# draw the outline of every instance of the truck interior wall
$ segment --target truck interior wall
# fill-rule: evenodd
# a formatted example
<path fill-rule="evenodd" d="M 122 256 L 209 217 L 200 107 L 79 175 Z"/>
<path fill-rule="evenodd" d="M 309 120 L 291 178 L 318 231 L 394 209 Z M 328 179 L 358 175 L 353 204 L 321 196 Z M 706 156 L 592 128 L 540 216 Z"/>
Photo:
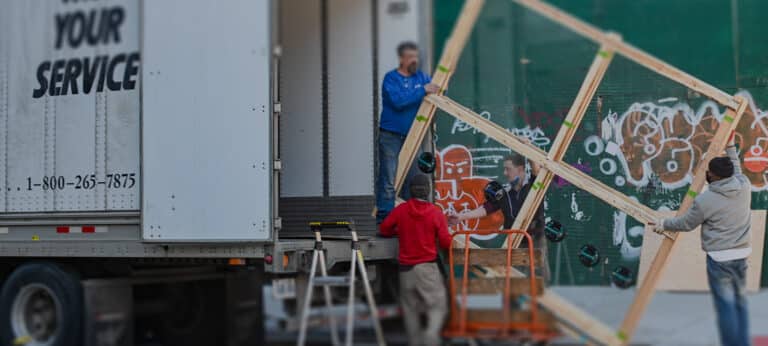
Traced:
<path fill-rule="evenodd" d="M 328 139 L 329 195 L 333 197 L 350 196 L 370 196 L 374 194 L 374 157 L 373 153 L 374 133 L 374 104 L 373 85 L 375 78 L 373 64 L 373 14 L 371 1 L 347 0 L 329 0 L 328 5 L 328 50 L 327 73 L 328 85 Z"/>
<path fill-rule="evenodd" d="M 380 85 L 384 74 L 397 66 L 396 45 L 405 40 L 420 42 L 424 36 L 420 26 L 423 22 L 422 9 L 427 8 L 424 1 L 373 0 L 369 1 L 345 0 L 304 1 L 286 0 L 280 2 L 280 41 L 283 52 L 280 73 L 280 90 L 283 112 L 281 116 L 280 145 L 283 168 L 281 182 L 280 216 L 283 220 L 282 237 L 309 235 L 306 225 L 308 221 L 353 218 L 363 233 L 373 233 L 376 224 L 370 214 L 374 206 L 374 193 L 376 154 L 375 138 L 380 108 Z"/>
<path fill-rule="evenodd" d="M 280 122 L 280 158 L 283 164 L 280 191 L 281 197 L 323 197 L 323 145 L 322 130 L 323 126 L 322 109 L 323 104 L 321 51 L 322 47 L 320 6 L 323 1 L 283 0 L 276 3 L 279 7 L 279 39 L 282 50 L 280 66 L 279 83 L 282 111 Z"/>

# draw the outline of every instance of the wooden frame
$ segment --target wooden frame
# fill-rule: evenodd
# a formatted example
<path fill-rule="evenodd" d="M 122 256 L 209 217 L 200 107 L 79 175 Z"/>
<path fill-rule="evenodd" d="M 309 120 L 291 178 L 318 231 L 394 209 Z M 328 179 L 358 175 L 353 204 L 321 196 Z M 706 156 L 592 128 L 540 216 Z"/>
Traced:
<path fill-rule="evenodd" d="M 590 193 L 648 226 L 658 220 L 661 214 L 637 202 L 562 161 L 565 153 L 606 71 L 614 52 L 710 98 L 728 109 L 708 147 L 694 171 L 694 179 L 676 214 L 681 215 L 690 207 L 703 186 L 708 161 L 722 152 L 729 136 L 734 130 L 747 106 L 746 99 L 730 95 L 622 41 L 619 35 L 604 32 L 540 0 L 511 0 L 538 13 L 599 44 L 600 48 L 551 148 L 548 153 L 518 138 L 505 129 L 446 97 L 442 94 L 483 4 L 483 0 L 467 0 L 450 37 L 437 67 L 433 81 L 442 88 L 439 94 L 425 97 L 399 156 L 395 186 L 398 193 L 433 118 L 435 108 L 439 108 L 543 167 L 532 187 L 534 191 L 528 195 L 512 229 L 527 229 L 554 175 L 561 176 L 575 186 Z M 675 244 L 676 233 L 665 233 L 665 238 L 617 333 L 550 291 L 545 292 L 539 303 L 555 314 L 564 325 L 601 344 L 614 345 L 625 344 L 631 339 Z M 508 239 L 507 246 L 517 247 L 520 241 L 519 237 Z M 490 267 L 489 273 L 497 272 Z"/>
<path fill-rule="evenodd" d="M 483 6 L 485 0 L 467 0 L 462 9 L 452 32 L 447 41 L 440 59 L 433 75 L 431 83 L 438 85 L 441 89 L 439 94 L 442 94 L 447 87 L 462 51 Z M 403 185 L 406 175 L 414 160 L 432 122 L 436 108 L 428 102 L 422 102 L 416 114 L 417 114 L 400 152 L 394 186 L 395 184 L 396 197 Z"/>
<path fill-rule="evenodd" d="M 555 161 L 562 160 L 572 139 L 580 125 L 583 117 L 613 57 L 613 50 L 606 46 L 602 46 L 595 57 L 582 84 L 573 104 L 565 118 L 563 125 L 558 133 L 546 158 Z M 517 217 L 514 222 L 512 228 L 527 230 L 533 220 L 536 212 L 543 200 L 554 175 L 550 170 L 542 168 L 532 186 L 533 192 L 529 192 L 518 214 L 523 217 Z M 508 240 L 507 246 L 518 247 L 523 237 L 514 237 Z M 621 38 L 615 35 L 617 40 Z"/>
<path fill-rule="evenodd" d="M 439 61 L 432 76 L 431 83 L 440 86 L 439 94 L 443 94 L 454 71 L 455 67 L 483 6 L 485 0 L 467 0 L 464 5 L 455 24 L 451 34 L 447 40 Z M 398 196 L 410 168 L 429 129 L 436 110 L 435 106 L 427 102 L 422 102 L 412 125 L 400 151 L 394 184 L 396 203 L 399 202 Z M 375 206 L 371 215 L 376 217 L 377 211 Z"/>

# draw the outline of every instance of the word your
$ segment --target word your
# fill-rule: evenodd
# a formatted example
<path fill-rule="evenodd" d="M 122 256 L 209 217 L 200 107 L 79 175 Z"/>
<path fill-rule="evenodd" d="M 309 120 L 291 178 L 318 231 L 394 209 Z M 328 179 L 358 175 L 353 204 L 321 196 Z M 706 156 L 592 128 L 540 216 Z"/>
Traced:
<path fill-rule="evenodd" d="M 80 57 L 40 62 L 36 74 L 38 86 L 33 92 L 33 98 L 40 98 L 46 95 L 53 96 L 88 94 L 95 88 L 98 93 L 104 91 L 105 87 L 111 91 L 130 90 L 135 89 L 139 70 L 140 55 L 137 51 L 92 57 Z M 125 10 L 121 7 L 117 6 L 86 11 L 81 10 L 55 15 L 54 20 L 55 36 L 54 49 L 59 50 L 65 47 L 74 50 L 83 46 L 94 47 L 98 45 L 119 44 L 121 40 L 120 29 L 125 19 Z"/>

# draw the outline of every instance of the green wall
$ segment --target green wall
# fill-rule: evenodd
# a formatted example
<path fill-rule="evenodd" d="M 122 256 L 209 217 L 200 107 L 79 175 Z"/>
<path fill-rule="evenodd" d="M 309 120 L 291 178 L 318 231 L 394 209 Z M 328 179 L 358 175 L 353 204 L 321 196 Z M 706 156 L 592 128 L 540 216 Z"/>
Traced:
<path fill-rule="evenodd" d="M 676 209 L 687 186 L 686 174 L 706 149 L 707 135 L 725 110 L 704 97 L 620 56 L 616 55 L 565 158 L 601 181 L 651 207 Z M 529 138 L 543 149 L 549 148 L 597 50 L 597 45 L 538 15 L 506 0 L 488 0 L 453 76 L 447 95 L 501 125 Z M 768 2 L 756 0 L 727 1 L 719 0 L 674 1 L 660 0 L 625 1 L 615 0 L 558 0 L 551 3 L 601 28 L 618 32 L 628 42 L 729 93 L 741 93 L 754 101 L 751 114 L 746 115 L 739 128 L 741 152 L 753 150 L 768 161 L 768 115 L 760 109 L 768 107 L 768 41 L 764 37 L 760 14 L 768 13 Z M 642 225 L 588 194 L 558 180 L 550 189 L 546 198 L 546 216 L 564 224 L 568 233 L 565 243 L 550 244 L 550 261 L 553 272 L 559 264 L 559 275 L 553 278 L 561 284 L 609 284 L 611 269 L 620 264 L 637 273 L 642 235 Z M 465 147 L 472 156 L 472 177 L 459 178 L 448 177 L 445 165 L 440 174 L 444 174 L 443 205 L 454 202 L 454 207 L 467 201 L 466 193 L 480 199 L 477 187 L 485 181 L 483 177 L 502 177 L 501 158 L 508 153 L 503 147 L 441 113 L 437 119 L 436 143 L 446 156 L 443 161 L 457 163 Z M 457 0 L 434 1 L 434 43 L 437 57 L 463 3 Z M 753 184 L 753 209 L 768 209 L 768 188 L 765 182 L 765 161 L 752 160 L 748 172 Z M 605 260 L 598 266 L 588 269 L 580 264 L 576 255 L 580 247 L 589 243 L 597 247 Z M 478 241 L 487 246 L 497 246 L 499 239 Z M 763 285 L 768 284 L 768 275 L 763 275 Z"/>

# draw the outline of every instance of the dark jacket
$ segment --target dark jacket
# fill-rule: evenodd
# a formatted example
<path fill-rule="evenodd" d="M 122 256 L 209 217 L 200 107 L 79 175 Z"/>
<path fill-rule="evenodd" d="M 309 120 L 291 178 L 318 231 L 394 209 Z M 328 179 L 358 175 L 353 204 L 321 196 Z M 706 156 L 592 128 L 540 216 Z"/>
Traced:
<path fill-rule="evenodd" d="M 519 191 L 514 190 L 512 186 L 506 185 L 503 187 L 505 192 L 501 200 L 497 202 L 486 201 L 483 206 L 488 215 L 500 209 L 504 217 L 504 228 L 507 229 L 511 228 L 531 188 L 532 184 L 535 180 L 537 176 L 531 176 L 528 183 L 523 185 Z M 528 229 L 528 233 L 533 237 L 535 242 L 539 242 L 544 234 L 545 219 L 542 206 L 540 205 L 536 212 L 533 220 Z M 522 242 L 520 247 L 527 247 L 526 242 Z"/>

